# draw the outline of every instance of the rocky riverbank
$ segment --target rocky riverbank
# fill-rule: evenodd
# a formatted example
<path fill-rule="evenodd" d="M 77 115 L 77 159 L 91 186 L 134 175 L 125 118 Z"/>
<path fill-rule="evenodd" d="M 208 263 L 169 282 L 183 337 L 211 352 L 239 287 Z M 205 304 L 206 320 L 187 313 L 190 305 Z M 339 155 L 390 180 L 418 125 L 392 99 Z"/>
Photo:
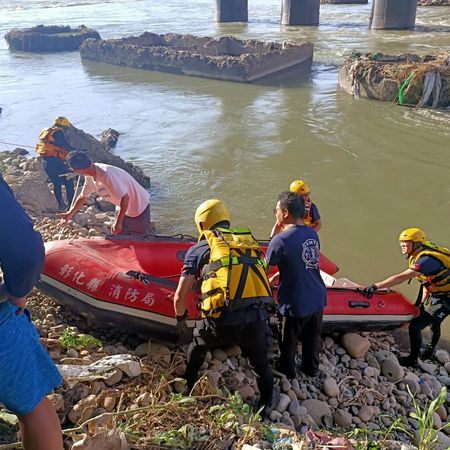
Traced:
<path fill-rule="evenodd" d="M 65 432 L 65 447 L 75 449 L 157 449 L 161 448 L 200 449 L 287 449 L 330 448 L 337 445 L 347 449 L 380 448 L 407 449 L 420 443 L 421 421 L 409 415 L 415 411 L 414 401 L 422 410 L 450 384 L 450 356 L 446 350 L 438 350 L 435 360 L 421 362 L 418 368 L 402 368 L 398 362 L 398 356 L 407 350 L 407 337 L 403 329 L 392 333 L 350 333 L 324 336 L 319 377 L 313 379 L 302 376 L 290 381 L 276 371 L 276 404 L 268 419 L 258 420 L 253 414 L 258 395 L 255 376 L 238 347 L 218 349 L 208 354 L 203 370 L 204 375 L 194 389 L 192 397 L 186 397 L 185 385 L 180 378 L 184 371 L 186 347 L 174 348 L 152 341 L 149 336 L 128 334 L 124 329 L 103 329 L 98 324 L 88 323 L 79 315 L 60 306 L 52 299 L 35 290 L 30 296 L 29 303 L 36 326 L 48 351 L 60 368 L 65 380 L 64 385 L 49 397 L 56 407 Z M 73 222 L 61 230 L 54 216 L 38 201 L 45 191 L 52 196 L 38 159 L 28 158 L 17 152 L 0 152 L 0 169 L 34 220 L 45 240 L 105 235 L 113 212 L 98 210 L 99 202 L 94 202 Z M 450 410 L 449 397 L 431 414 L 433 427 L 437 430 L 447 423 Z M 35 180 L 39 189 L 35 202 L 26 197 L 21 187 L 23 179 Z M 437 449 L 444 450 L 450 447 L 450 427 L 437 434 Z M 1 434 L 4 443 L 15 441 L 16 424 L 9 423 Z M 274 342 L 270 348 L 271 357 L 275 363 L 279 354 Z M 6 415 L 0 412 L 0 425 L 5 424 Z"/>

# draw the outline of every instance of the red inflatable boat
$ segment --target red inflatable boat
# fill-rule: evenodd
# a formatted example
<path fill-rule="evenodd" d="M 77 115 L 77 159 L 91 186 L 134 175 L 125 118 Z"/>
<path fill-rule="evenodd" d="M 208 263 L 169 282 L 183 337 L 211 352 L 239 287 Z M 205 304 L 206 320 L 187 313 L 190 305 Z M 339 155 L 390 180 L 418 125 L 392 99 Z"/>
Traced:
<path fill-rule="evenodd" d="M 95 322 L 108 324 L 119 323 L 122 330 L 127 331 L 146 329 L 156 338 L 172 341 L 175 337 L 175 321 L 172 300 L 186 251 L 196 242 L 188 238 L 155 236 L 152 240 L 140 242 L 124 240 L 86 239 L 53 241 L 46 244 L 46 258 L 40 288 L 61 303 L 66 305 Z M 324 328 L 329 330 L 344 329 L 362 330 L 395 328 L 412 319 L 417 313 L 417 309 L 398 292 L 377 292 L 370 301 L 357 291 L 358 286 L 345 279 L 336 280 L 333 276 L 339 268 L 322 254 L 320 264 L 328 292 L 328 302 L 324 317 Z M 188 311 L 192 326 L 198 315 L 193 292 Z"/>

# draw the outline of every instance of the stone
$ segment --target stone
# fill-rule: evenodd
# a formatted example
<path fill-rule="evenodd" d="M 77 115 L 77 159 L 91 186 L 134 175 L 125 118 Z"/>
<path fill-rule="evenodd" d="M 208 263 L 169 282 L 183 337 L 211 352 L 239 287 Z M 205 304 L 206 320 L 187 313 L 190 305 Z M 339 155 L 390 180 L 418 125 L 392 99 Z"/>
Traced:
<path fill-rule="evenodd" d="M 22 178 L 18 183 L 13 185 L 12 188 L 17 200 L 24 205 L 33 205 L 35 211 L 42 213 L 52 213 L 57 211 L 58 207 L 56 200 L 49 188 L 47 183 L 28 178 Z"/>
<path fill-rule="evenodd" d="M 448 362 L 444 364 L 445 369 L 449 375 L 450 373 L 450 362 Z"/>
<path fill-rule="evenodd" d="M 88 435 L 82 439 L 73 444 L 72 450 L 129 450 L 130 446 L 128 444 L 124 433 L 117 429 L 110 430 L 102 429 L 92 435 Z"/>
<path fill-rule="evenodd" d="M 337 397 L 339 393 L 339 389 L 336 380 L 332 378 L 325 378 L 324 382 L 323 383 L 323 390 L 325 394 L 329 397 Z"/>
<path fill-rule="evenodd" d="M 94 411 L 97 406 L 97 400 L 95 395 L 90 395 L 85 398 L 80 400 L 77 404 L 75 404 L 68 414 L 68 419 L 73 423 L 78 425 L 82 423 L 91 418 Z"/>
<path fill-rule="evenodd" d="M 373 416 L 373 411 L 371 407 L 367 405 L 363 405 L 360 409 L 358 413 L 358 417 L 360 418 L 362 422 L 369 422 Z"/>
<path fill-rule="evenodd" d="M 103 408 L 108 412 L 109 412 L 113 411 L 116 404 L 116 397 L 111 395 L 109 396 L 107 396 L 103 399 L 102 404 Z"/>
<path fill-rule="evenodd" d="M 220 380 L 222 376 L 220 372 L 212 370 L 208 370 L 206 373 L 207 377 L 209 382 L 212 387 L 217 388 L 219 385 L 219 380 Z"/>
<path fill-rule="evenodd" d="M 346 351 L 354 358 L 363 357 L 367 352 L 370 348 L 370 341 L 366 338 L 356 333 L 346 333 L 342 338 L 342 344 Z"/>
<path fill-rule="evenodd" d="M 415 395 L 419 393 L 421 388 L 420 387 L 420 380 L 418 376 L 412 372 L 407 371 L 405 376 L 403 380 L 403 381 L 409 388 L 412 394 Z"/>
<path fill-rule="evenodd" d="M 447 387 L 450 387 L 450 376 L 444 376 L 438 375 L 437 378 L 438 381 L 443 385 Z"/>
<path fill-rule="evenodd" d="M 121 380 L 123 376 L 123 372 L 119 369 L 115 369 L 112 373 L 108 378 L 104 379 L 104 383 L 108 386 L 111 386 L 121 381 Z"/>
<path fill-rule="evenodd" d="M 422 361 L 419 358 L 419 366 L 421 370 L 429 374 L 433 374 L 437 369 L 437 366 L 434 364 L 430 363 L 426 363 Z"/>
<path fill-rule="evenodd" d="M 150 345 L 148 341 L 147 343 L 143 343 L 138 345 L 135 349 L 134 351 L 135 355 L 141 358 L 142 357 L 148 356 L 150 351 Z"/>
<path fill-rule="evenodd" d="M 334 412 L 333 417 L 334 422 L 338 427 L 345 428 L 349 428 L 352 423 L 352 415 L 348 412 L 343 409 L 338 409 Z"/>
<path fill-rule="evenodd" d="M 60 394 L 54 393 L 56 394 L 51 394 L 47 395 L 47 397 L 53 405 L 56 411 L 56 412 L 60 412 L 64 410 L 65 404 L 64 397 Z"/>
<path fill-rule="evenodd" d="M 443 349 L 437 349 L 435 353 L 435 358 L 439 363 L 444 365 L 445 364 L 450 362 L 450 357 L 449 352 Z"/>
<path fill-rule="evenodd" d="M 308 413 L 314 420 L 316 424 L 320 426 L 323 422 L 324 416 L 331 416 L 331 410 L 327 403 L 323 402 L 319 400 L 311 399 L 307 399 L 300 404 L 307 409 Z"/>
<path fill-rule="evenodd" d="M 225 350 L 226 355 L 227 353 L 228 358 L 238 358 L 240 357 L 242 353 L 241 349 L 238 345 L 234 345 L 234 346 L 227 347 Z"/>
<path fill-rule="evenodd" d="M 226 352 L 221 349 L 217 348 L 212 351 L 212 357 L 222 362 L 225 362 L 228 358 L 228 354 L 227 356 Z"/>
<path fill-rule="evenodd" d="M 253 399 L 255 396 L 255 391 L 252 386 L 251 386 L 247 384 L 247 385 L 242 386 L 238 391 L 243 400 L 246 401 Z"/>
<path fill-rule="evenodd" d="M 389 358 L 385 359 L 381 362 L 381 373 L 385 376 L 387 380 L 394 383 L 398 381 L 403 378 L 404 374 L 404 370 L 402 366 L 398 362 L 397 358 L 393 359 Z"/>
<path fill-rule="evenodd" d="M 380 363 L 387 359 L 392 359 L 396 360 L 397 359 L 395 355 L 390 351 L 384 350 L 379 350 L 381 351 L 377 351 L 374 355 L 379 364 Z"/>
<path fill-rule="evenodd" d="M 291 400 L 289 396 L 284 393 L 280 393 L 280 398 L 276 406 L 275 407 L 276 410 L 281 413 L 286 410 L 291 402 Z"/>
<path fill-rule="evenodd" d="M 437 442 L 435 448 L 434 446 L 434 450 L 448 450 L 450 447 L 450 437 L 446 435 L 443 432 L 439 431 L 437 433 Z"/>

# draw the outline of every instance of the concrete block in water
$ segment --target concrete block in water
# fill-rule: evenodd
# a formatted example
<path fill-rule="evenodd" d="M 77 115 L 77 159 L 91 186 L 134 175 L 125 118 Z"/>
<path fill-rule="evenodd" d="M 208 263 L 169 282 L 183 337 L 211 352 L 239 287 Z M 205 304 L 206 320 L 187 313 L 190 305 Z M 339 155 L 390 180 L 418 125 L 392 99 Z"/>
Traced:
<path fill-rule="evenodd" d="M 305 42 L 298 43 L 290 42 L 269 42 L 253 40 L 240 40 L 230 36 L 224 36 L 220 38 L 200 37 L 189 35 L 169 34 L 161 35 L 147 32 L 140 36 L 113 40 L 88 40 L 81 46 L 80 51 L 82 59 L 149 70 L 196 76 L 224 80 L 244 82 L 251 82 L 266 77 L 280 74 L 281 72 L 294 70 L 304 74 L 310 71 L 313 53 L 313 44 Z"/>
<path fill-rule="evenodd" d="M 409 29 L 414 28 L 415 24 L 417 5 L 417 0 L 373 0 L 370 20 L 369 23 L 369 28 L 374 29 Z"/>
<path fill-rule="evenodd" d="M 320 0 L 282 0 L 282 15 L 281 19 L 282 25 L 319 25 Z"/>
<path fill-rule="evenodd" d="M 216 22 L 248 22 L 248 0 L 215 0 L 215 5 L 214 16 Z"/>

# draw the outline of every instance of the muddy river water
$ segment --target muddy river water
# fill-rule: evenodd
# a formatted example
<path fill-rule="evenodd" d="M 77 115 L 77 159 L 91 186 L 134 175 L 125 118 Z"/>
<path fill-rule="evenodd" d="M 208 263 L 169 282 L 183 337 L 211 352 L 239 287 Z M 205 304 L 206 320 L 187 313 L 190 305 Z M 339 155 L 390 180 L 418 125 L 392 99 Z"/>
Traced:
<path fill-rule="evenodd" d="M 152 215 L 160 233 L 194 233 L 193 212 L 200 202 L 211 197 L 221 198 L 229 204 L 236 226 L 251 226 L 257 238 L 267 237 L 274 220 L 272 210 L 278 193 L 286 189 L 294 178 L 305 178 L 310 183 L 323 220 L 323 228 L 320 233 L 323 251 L 340 266 L 342 275 L 364 284 L 379 280 L 406 267 L 399 250 L 397 236 L 403 228 L 420 225 L 436 243 L 450 245 L 450 112 L 400 107 L 393 104 L 354 99 L 337 87 L 337 66 L 352 51 L 381 51 L 391 54 L 410 52 L 421 53 L 450 50 L 450 7 L 418 8 L 415 31 L 372 31 L 368 29 L 370 5 L 321 5 L 320 25 L 316 27 L 280 27 L 280 0 L 249 0 L 249 22 L 245 24 L 214 24 L 211 0 L 45 0 L 0 0 L 0 33 L 41 24 L 87 25 L 99 31 L 103 38 L 123 37 L 149 31 L 161 33 L 174 32 L 214 36 L 232 34 L 238 37 L 271 40 L 311 41 L 315 44 L 314 62 L 311 77 L 303 81 L 293 78 L 248 85 L 152 72 L 81 62 L 78 52 L 55 54 L 10 53 L 4 40 L 0 41 L 0 141 L 33 146 L 42 127 L 48 126 L 56 115 L 66 115 L 74 125 L 96 136 L 109 126 L 122 133 L 115 152 L 141 165 L 151 177 Z M 417 282 L 400 289 L 411 298 L 415 297 Z M 450 336 L 450 318 L 445 325 L 447 340 Z M 16 146 L 0 144 L 0 149 L 11 149 Z"/>

